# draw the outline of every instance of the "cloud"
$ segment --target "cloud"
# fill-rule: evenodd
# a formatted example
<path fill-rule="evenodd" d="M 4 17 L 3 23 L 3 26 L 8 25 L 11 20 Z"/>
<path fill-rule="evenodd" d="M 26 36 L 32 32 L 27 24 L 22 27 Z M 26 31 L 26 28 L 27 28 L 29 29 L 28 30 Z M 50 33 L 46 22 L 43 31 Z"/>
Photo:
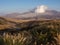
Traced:
<path fill-rule="evenodd" d="M 34 11 L 37 13 L 45 13 L 45 11 L 46 11 L 48 7 L 44 5 L 40 5 L 42 6 L 37 6 L 36 10 Z"/>

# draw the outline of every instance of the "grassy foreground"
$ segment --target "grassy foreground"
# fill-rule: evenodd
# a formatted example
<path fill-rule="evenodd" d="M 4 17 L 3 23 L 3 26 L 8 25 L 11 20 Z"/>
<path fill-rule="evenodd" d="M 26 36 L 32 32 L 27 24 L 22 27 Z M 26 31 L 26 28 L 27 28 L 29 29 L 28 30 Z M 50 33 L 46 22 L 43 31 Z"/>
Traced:
<path fill-rule="evenodd" d="M 8 28 L 5 29 L 4 27 L 3 31 L 1 28 L 0 33 L 1 33 L 0 36 L 0 45 L 60 45 L 60 20 L 45 20 L 43 21 L 31 21 L 20 23 L 18 23 L 14 26 L 17 28 L 11 28 L 13 29 Z M 8 29 L 8 31 L 6 30 Z"/>

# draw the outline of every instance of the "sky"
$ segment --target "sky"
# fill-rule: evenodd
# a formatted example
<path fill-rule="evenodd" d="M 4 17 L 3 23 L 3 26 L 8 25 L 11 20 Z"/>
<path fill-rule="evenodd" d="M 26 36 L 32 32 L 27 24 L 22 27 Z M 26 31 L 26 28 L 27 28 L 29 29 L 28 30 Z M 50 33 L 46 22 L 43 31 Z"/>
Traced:
<path fill-rule="evenodd" d="M 24 12 L 32 9 L 40 5 L 45 5 L 49 7 L 51 9 L 55 10 L 60 11 L 60 0 L 0 0 L 0 13 L 6 13 L 19 12 Z"/>

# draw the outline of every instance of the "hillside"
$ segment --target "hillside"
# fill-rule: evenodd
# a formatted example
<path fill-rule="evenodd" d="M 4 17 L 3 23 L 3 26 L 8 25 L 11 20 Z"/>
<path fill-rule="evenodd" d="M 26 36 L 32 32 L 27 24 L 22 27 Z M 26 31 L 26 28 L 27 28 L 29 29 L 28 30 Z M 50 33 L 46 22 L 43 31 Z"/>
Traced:
<path fill-rule="evenodd" d="M 16 28 L 16 25 L 20 23 L 27 22 L 30 20 L 19 20 L 8 18 L 0 17 L 0 29 L 11 28 Z"/>
<path fill-rule="evenodd" d="M 4 28 L 7 28 L 8 29 L 8 28 L 12 28 L 13 29 L 13 28 L 28 28 L 29 29 L 30 27 L 35 27 L 36 24 L 37 26 L 43 26 L 43 25 L 47 25 L 47 27 L 48 27 L 52 25 L 52 28 L 56 22 L 56 26 L 60 27 L 58 25 L 60 25 L 59 23 L 60 23 L 60 20 L 58 20 L 56 19 L 56 20 L 17 20 L 17 19 L 12 19 L 12 18 L 3 18 L 3 17 L 0 17 L 0 29 L 4 29 Z M 50 25 L 49 24 L 50 24 Z M 29 27 L 29 28 L 28 28 Z"/>
<path fill-rule="evenodd" d="M 18 20 L 17 21 L 15 20 L 15 21 L 12 21 L 11 19 L 4 18 L 0 17 L 0 34 L 1 36 L 0 36 L 0 44 L 1 44 L 1 42 L 4 44 L 5 43 L 6 45 L 11 44 L 11 45 L 40 45 L 40 44 L 43 44 L 43 45 L 49 45 L 50 44 L 50 45 L 52 44 L 52 45 L 55 44 L 55 45 L 60 45 L 59 43 L 60 43 L 60 20 L 32 20 L 32 21 L 30 20 L 30 21 L 26 21 L 26 22 L 18 22 Z M 1 41 L 1 40 L 3 40 Z M 2 38 L 1 37 L 2 37 Z M 12 40 L 11 40 L 12 39 Z M 9 41 L 10 40 L 10 41 Z M 13 40 L 14 40 L 14 41 Z M 11 42 L 12 41 L 12 42 Z M 17 41 L 17 42 L 16 42 Z"/>

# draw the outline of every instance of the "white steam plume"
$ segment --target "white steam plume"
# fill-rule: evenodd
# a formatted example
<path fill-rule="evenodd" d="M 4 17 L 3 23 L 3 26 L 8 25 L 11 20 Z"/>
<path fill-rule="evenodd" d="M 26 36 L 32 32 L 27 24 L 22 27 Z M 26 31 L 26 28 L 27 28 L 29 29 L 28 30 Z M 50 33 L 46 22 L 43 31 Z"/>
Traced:
<path fill-rule="evenodd" d="M 44 5 L 41 5 L 40 7 L 39 5 L 35 11 L 37 13 L 45 13 L 45 11 L 46 11 L 48 7 Z"/>

